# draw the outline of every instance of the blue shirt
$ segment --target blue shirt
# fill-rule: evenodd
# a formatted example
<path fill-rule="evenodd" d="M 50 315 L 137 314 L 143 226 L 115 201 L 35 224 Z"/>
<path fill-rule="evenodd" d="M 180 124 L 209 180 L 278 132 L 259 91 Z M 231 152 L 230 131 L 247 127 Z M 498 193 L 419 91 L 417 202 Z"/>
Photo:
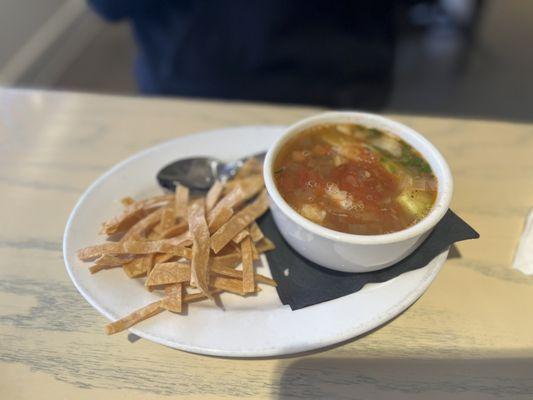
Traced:
<path fill-rule="evenodd" d="M 390 87 L 394 47 L 393 0 L 358 1 L 336 0 L 143 0 L 88 0 L 99 14 L 111 21 L 127 19 L 131 22 L 138 47 L 136 75 L 141 92 L 147 94 L 176 95 L 315 104 L 337 107 L 354 107 L 377 108 L 386 100 Z"/>

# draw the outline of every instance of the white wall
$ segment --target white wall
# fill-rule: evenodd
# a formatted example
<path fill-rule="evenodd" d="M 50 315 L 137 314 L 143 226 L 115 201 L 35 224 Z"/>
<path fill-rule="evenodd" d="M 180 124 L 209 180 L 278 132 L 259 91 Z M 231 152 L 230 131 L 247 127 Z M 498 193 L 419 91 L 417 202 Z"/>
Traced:
<path fill-rule="evenodd" d="M 15 85 L 20 82 L 34 86 L 50 86 L 54 81 L 85 47 L 101 28 L 101 22 L 89 11 L 85 0 L 0 0 L 0 85 Z"/>
<path fill-rule="evenodd" d="M 12 56 L 22 47 L 67 0 L 0 0 L 0 70 L 7 60 Z"/>

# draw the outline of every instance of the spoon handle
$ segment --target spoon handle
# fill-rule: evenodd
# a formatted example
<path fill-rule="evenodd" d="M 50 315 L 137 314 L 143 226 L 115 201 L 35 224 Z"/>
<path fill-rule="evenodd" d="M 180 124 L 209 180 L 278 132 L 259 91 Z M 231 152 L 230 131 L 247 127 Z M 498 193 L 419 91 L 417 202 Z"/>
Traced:
<path fill-rule="evenodd" d="M 263 162 L 267 152 L 261 152 L 232 162 L 226 163 L 220 163 L 217 172 L 218 178 L 221 182 L 225 182 L 233 177 L 239 170 L 243 166 L 245 162 L 252 158 L 258 159 L 258 161 Z"/>

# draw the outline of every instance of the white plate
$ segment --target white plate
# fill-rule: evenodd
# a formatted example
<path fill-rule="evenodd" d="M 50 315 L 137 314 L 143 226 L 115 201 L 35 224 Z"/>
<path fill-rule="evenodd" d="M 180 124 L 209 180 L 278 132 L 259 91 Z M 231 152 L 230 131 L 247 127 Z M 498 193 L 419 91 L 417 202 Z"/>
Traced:
<path fill-rule="evenodd" d="M 408 307 L 426 290 L 437 274 L 447 257 L 447 251 L 438 256 L 423 268 L 403 274 L 385 283 L 368 285 L 356 293 L 296 311 L 282 305 L 274 288 L 262 285 L 262 290 L 257 296 L 244 298 L 230 294 L 222 294 L 223 310 L 207 302 L 190 304 L 186 317 L 165 312 L 140 323 L 130 330 L 134 334 L 161 344 L 191 352 L 220 356 L 241 357 L 275 356 L 311 350 L 341 342 L 362 334 L 390 320 Z M 191 135 L 166 142 L 137 154 L 115 166 L 94 182 L 81 197 L 70 216 L 64 233 L 63 250 L 67 271 L 78 290 L 89 303 L 110 320 L 115 320 L 159 298 L 158 294 L 145 291 L 142 280 L 127 278 L 121 269 L 106 270 L 91 276 L 86 265 L 76 258 L 77 249 L 103 241 L 97 234 L 100 222 L 120 212 L 121 206 L 118 200 L 126 195 L 137 197 L 160 193 L 155 177 L 158 170 L 169 162 L 190 156 L 207 155 L 229 160 L 266 150 L 282 131 L 282 127 L 258 126 L 232 128 Z M 259 268 L 260 273 L 271 275 L 263 256 L 264 266 Z"/>

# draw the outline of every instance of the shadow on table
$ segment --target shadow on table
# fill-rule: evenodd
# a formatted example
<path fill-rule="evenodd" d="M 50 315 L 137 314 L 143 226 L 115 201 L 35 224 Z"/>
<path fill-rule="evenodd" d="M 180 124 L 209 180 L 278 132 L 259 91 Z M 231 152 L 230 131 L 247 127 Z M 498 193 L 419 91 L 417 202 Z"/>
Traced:
<path fill-rule="evenodd" d="M 297 359 L 288 364 L 280 376 L 278 399 L 393 399 L 397 400 L 412 399 L 469 399 L 533 399 L 533 358 L 512 359 L 512 358 L 473 360 L 399 359 L 356 359 L 314 357 Z"/>

